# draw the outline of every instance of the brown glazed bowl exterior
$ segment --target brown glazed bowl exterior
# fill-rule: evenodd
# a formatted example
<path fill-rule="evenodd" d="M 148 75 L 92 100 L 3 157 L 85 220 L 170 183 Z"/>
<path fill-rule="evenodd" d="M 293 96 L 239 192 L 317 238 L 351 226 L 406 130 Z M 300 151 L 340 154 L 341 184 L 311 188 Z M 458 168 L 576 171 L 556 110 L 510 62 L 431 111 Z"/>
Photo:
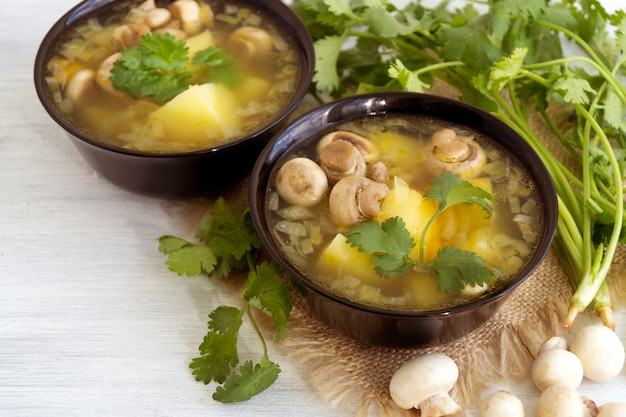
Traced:
<path fill-rule="evenodd" d="M 261 150 L 280 128 L 305 95 L 312 79 L 314 67 L 314 52 L 312 39 L 306 27 L 297 14 L 280 0 L 237 0 L 273 18 L 287 34 L 291 34 L 299 51 L 302 66 L 299 83 L 290 101 L 278 115 L 267 125 L 253 134 L 230 143 L 210 149 L 187 153 L 171 154 L 153 154 L 128 150 L 104 144 L 90 137 L 68 122 L 57 110 L 45 80 L 46 64 L 54 53 L 59 41 L 67 31 L 90 17 L 110 15 L 112 10 L 122 11 L 142 0 L 119 1 L 115 0 L 86 0 L 73 7 L 54 24 L 41 42 L 34 62 L 34 81 L 37 94 L 43 106 L 53 120 L 65 130 L 79 152 L 98 174 L 115 184 L 130 191 L 144 194 L 174 197 L 187 197 L 201 195 L 212 189 L 226 185 L 249 173 Z M 157 5 L 166 6 L 174 0 L 157 0 Z"/>
<path fill-rule="evenodd" d="M 550 247 L 555 233 L 557 220 L 557 202 L 555 189 L 549 173 L 536 153 L 513 129 L 486 112 L 458 101 L 431 95 L 412 93 L 393 92 L 362 95 L 339 100 L 322 106 L 308 113 L 287 126 L 273 138 L 261 154 L 252 171 L 249 193 L 249 201 L 253 222 L 270 256 L 291 276 L 306 289 L 305 299 L 313 315 L 323 322 L 349 336 L 371 344 L 402 347 L 421 346 L 446 342 L 464 336 L 478 327 L 491 317 L 513 291 L 528 278 L 542 261 Z M 272 169 L 301 142 L 321 131 L 347 120 L 383 113 L 399 113 L 429 116 L 461 124 L 482 132 L 508 149 L 525 165 L 536 180 L 544 208 L 545 225 L 534 255 L 507 287 L 487 298 L 462 306 L 446 310 L 427 312 L 397 312 L 373 308 L 355 304 L 331 294 L 308 280 L 282 256 L 269 228 L 265 214 L 266 194 Z"/>

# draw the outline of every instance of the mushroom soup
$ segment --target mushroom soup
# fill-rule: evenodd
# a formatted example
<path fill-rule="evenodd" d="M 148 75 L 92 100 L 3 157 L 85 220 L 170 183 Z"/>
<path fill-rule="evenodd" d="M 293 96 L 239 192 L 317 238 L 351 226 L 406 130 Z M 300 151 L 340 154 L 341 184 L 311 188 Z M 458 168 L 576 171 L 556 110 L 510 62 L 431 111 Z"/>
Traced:
<path fill-rule="evenodd" d="M 490 138 L 461 126 L 424 116 L 404 115 L 379 115 L 350 121 L 309 139 L 278 163 L 270 177 L 266 214 L 274 236 L 286 258 L 312 281 L 329 292 L 350 301 L 379 308 L 407 311 L 434 311 L 465 304 L 504 287 L 525 264 L 535 251 L 544 221 L 540 198 L 528 172 L 509 152 Z M 468 257 L 483 265 L 489 276 L 484 282 L 475 283 L 471 268 L 464 272 L 463 259 Z M 402 267 L 389 273 L 395 247 L 408 241 L 413 243 L 404 254 L 395 257 L 404 262 Z M 450 204 L 468 191 L 467 200 Z M 461 281 L 446 287 L 455 277 Z"/>
<path fill-rule="evenodd" d="M 287 104 L 298 82 L 300 60 L 290 35 L 281 31 L 279 22 L 272 22 L 258 12 L 236 2 L 179 0 L 161 6 L 153 0 L 148 0 L 129 8 L 129 3 L 114 3 L 108 16 L 85 18 L 58 48 L 58 53 L 49 61 L 47 81 L 60 111 L 79 129 L 105 143 L 128 149 L 156 153 L 177 153 L 212 148 L 241 138 L 272 122 Z"/>

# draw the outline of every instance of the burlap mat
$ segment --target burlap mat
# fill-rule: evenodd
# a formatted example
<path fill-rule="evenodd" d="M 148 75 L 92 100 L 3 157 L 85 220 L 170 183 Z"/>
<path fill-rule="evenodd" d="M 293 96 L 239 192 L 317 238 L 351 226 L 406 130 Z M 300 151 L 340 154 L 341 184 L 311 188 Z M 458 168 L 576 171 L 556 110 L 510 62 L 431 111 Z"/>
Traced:
<path fill-rule="evenodd" d="M 561 324 L 567 310 L 573 291 L 553 249 L 529 279 L 514 291 L 497 313 L 482 326 L 461 339 L 434 347 L 405 349 L 369 346 L 349 338 L 320 322 L 308 312 L 303 299 L 294 293 L 294 306 L 290 319 L 291 330 L 287 338 L 277 346 L 288 357 L 297 363 L 314 390 L 325 400 L 355 417 L 380 416 L 418 416 L 418 410 L 402 410 L 390 399 L 388 387 L 392 375 L 406 361 L 421 354 L 433 352 L 444 353 L 456 361 L 460 371 L 460 378 L 451 394 L 461 405 L 476 404 L 487 393 L 505 379 L 517 379 L 528 377 L 530 366 L 542 342 L 554 335 L 569 337 L 577 328 L 598 320 L 591 311 L 578 317 L 572 329 L 565 329 Z M 614 309 L 624 304 L 626 297 L 626 280 L 624 274 L 626 263 L 626 247 L 620 246 L 609 281 Z M 534 129 L 555 154 L 567 162 L 565 153 L 546 127 L 536 117 L 530 119 Z M 245 198 L 246 178 L 239 183 L 216 192 L 209 199 L 209 203 L 221 195 L 232 202 Z M 187 219 L 195 223 L 207 208 L 207 201 L 194 202 L 195 213 L 186 212 Z M 262 320 L 262 326 L 272 332 L 270 320 Z M 451 96 L 450 91 L 440 90 L 438 94 Z"/>

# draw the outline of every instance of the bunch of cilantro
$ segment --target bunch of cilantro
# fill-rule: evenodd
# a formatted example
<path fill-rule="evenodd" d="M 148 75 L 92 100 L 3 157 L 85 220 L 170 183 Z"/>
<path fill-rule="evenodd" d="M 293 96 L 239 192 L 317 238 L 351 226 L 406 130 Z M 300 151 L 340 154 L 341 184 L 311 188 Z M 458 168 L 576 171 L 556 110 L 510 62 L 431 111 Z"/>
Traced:
<path fill-rule="evenodd" d="M 200 356 L 192 360 L 190 365 L 197 380 L 208 384 L 213 382 L 220 383 L 213 395 L 214 400 L 222 402 L 238 402 L 247 400 L 271 386 L 280 373 L 280 366 L 269 359 L 266 342 L 251 310 L 256 309 L 270 317 L 277 329 L 273 340 L 278 343 L 287 336 L 289 329 L 288 319 L 292 308 L 291 287 L 283 281 L 281 269 L 273 262 L 258 262 L 262 247 L 262 243 L 253 226 L 249 210 L 230 206 L 221 198 L 214 203 L 213 211 L 202 218 L 196 232 L 197 243 L 169 235 L 159 237 L 159 251 L 168 255 L 167 266 L 179 275 L 193 276 L 206 275 L 216 278 L 226 278 L 235 270 L 249 270 L 241 306 L 218 306 L 209 315 L 208 332 L 199 347 Z M 263 349 L 262 357 L 257 363 L 247 360 L 237 368 L 240 362 L 237 344 L 238 336 L 244 317 L 247 317 L 259 338 Z"/>
<path fill-rule="evenodd" d="M 210 82 L 223 83 L 232 89 L 243 82 L 243 75 L 236 68 L 237 61 L 229 51 L 223 48 L 211 47 L 197 52 L 193 57 L 189 58 L 189 50 L 184 40 L 178 40 L 170 34 L 153 32 L 142 36 L 138 46 L 131 46 L 123 50 L 119 59 L 115 61 L 111 70 L 110 80 L 117 89 L 124 91 L 132 98 L 148 97 L 159 103 L 166 102 L 185 90 L 193 83 L 206 83 Z"/>
<path fill-rule="evenodd" d="M 489 202 L 495 200 L 488 192 L 461 179 L 459 174 L 446 172 L 437 177 L 433 178 L 429 184 L 429 188 L 424 195 L 424 199 L 433 200 L 437 203 L 437 210 L 426 224 L 421 233 L 418 261 L 408 257 L 416 245 L 401 217 L 391 217 L 382 223 L 372 220 L 361 222 L 346 232 L 347 242 L 362 252 L 369 254 L 372 258 L 377 274 L 385 278 L 391 278 L 405 275 L 415 268 L 434 273 L 437 278 L 438 291 L 460 294 L 465 286 L 476 287 L 488 286 L 492 284 L 494 275 L 504 275 L 502 271 L 485 263 L 483 259 L 475 253 L 462 250 L 454 246 L 441 247 L 434 260 L 425 265 L 424 254 L 426 238 L 429 228 L 444 211 L 457 204 L 476 204 L 483 208 L 487 217 L 491 216 L 493 210 Z"/>
<path fill-rule="evenodd" d="M 469 1 L 461 8 L 452 10 L 446 0 L 433 7 L 425 7 L 418 1 L 410 1 L 402 8 L 387 0 L 294 0 L 292 6 L 305 22 L 315 40 L 316 66 L 313 89 L 318 97 L 340 97 L 356 93 L 394 90 L 422 92 L 441 81 L 457 89 L 463 101 L 485 109 L 506 122 L 523 136 L 540 156 L 550 172 L 558 193 L 559 216 L 554 247 L 575 291 L 563 325 L 571 326 L 577 315 L 592 304 L 606 326 L 615 327 L 606 280 L 618 246 L 626 242 L 624 187 L 626 167 L 626 10 L 618 10 L 610 15 L 598 0 L 505 0 Z M 529 123 L 531 111 L 540 115 L 577 166 L 570 168 L 548 149 Z M 575 129 L 562 129 L 547 109 L 554 105 L 569 113 L 576 125 Z M 563 41 L 574 44 L 581 52 L 565 57 Z"/>

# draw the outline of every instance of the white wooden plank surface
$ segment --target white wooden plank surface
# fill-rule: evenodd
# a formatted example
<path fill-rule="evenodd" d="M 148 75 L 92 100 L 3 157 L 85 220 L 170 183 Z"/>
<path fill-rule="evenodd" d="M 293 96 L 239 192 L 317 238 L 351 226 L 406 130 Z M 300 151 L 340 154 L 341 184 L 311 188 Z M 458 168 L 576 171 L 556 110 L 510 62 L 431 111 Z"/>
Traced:
<path fill-rule="evenodd" d="M 76 0 L 24 0 L 7 3 L 0 14 L 0 252 L 0 416 L 131 416 L 136 417 L 209 416 L 343 416 L 347 415 L 318 398 L 301 369 L 270 346 L 271 356 L 284 368 L 276 384 L 265 393 L 244 404 L 224 405 L 211 400 L 212 387 L 196 382 L 187 368 L 206 329 L 207 314 L 217 305 L 233 302 L 228 292 L 204 278 L 186 280 L 171 273 L 163 266 L 164 258 L 157 252 L 155 238 L 165 233 L 188 235 L 188 222 L 181 216 L 190 203 L 138 196 L 126 192 L 97 177 L 42 108 L 35 95 L 31 70 L 38 44 L 50 27 Z M 579 391 L 600 403 L 626 400 L 626 370 L 608 385 L 585 382 Z M 537 392 L 531 383 L 506 385 L 525 401 L 528 415 L 533 415 Z M 617 315 L 619 337 L 626 342 L 626 314 L 622 309 Z M 257 342 L 250 332 L 244 332 L 244 348 Z M 621 0 L 606 1 L 607 5 L 616 7 Z M 467 416 L 479 414 L 470 406 Z"/>

